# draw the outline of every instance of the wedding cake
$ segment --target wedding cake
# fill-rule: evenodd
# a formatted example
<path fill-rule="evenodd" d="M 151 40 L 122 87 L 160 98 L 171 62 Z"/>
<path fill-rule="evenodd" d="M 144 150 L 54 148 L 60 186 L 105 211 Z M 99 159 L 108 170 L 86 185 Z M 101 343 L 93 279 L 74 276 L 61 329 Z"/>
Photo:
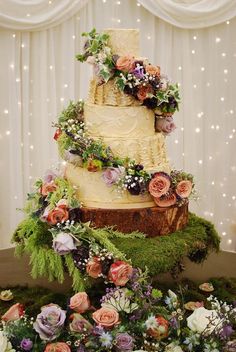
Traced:
<path fill-rule="evenodd" d="M 167 156 L 165 139 L 175 128 L 172 114 L 178 109 L 179 99 L 178 85 L 172 85 L 167 77 L 162 74 L 159 66 L 151 65 L 147 58 L 140 57 L 139 46 L 139 31 L 132 29 L 109 29 L 100 34 L 93 30 L 89 33 L 84 33 L 86 40 L 83 54 L 77 56 L 78 60 L 93 64 L 94 76 L 90 83 L 87 101 L 75 104 L 71 103 L 59 118 L 55 138 L 58 142 L 61 155 L 67 162 L 65 173 L 65 177 L 76 190 L 77 197 L 82 205 L 80 215 L 82 222 L 91 221 L 95 227 L 113 226 L 123 232 L 141 231 L 152 236 L 169 233 L 179 229 L 186 225 L 188 218 L 188 198 L 193 190 L 193 180 L 192 175 L 171 170 Z"/>

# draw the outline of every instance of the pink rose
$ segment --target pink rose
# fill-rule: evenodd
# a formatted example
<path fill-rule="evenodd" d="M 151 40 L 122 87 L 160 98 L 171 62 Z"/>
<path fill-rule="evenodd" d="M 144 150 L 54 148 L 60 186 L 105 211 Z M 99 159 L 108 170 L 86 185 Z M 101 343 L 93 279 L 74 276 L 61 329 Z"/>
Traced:
<path fill-rule="evenodd" d="M 123 261 L 117 261 L 111 265 L 108 275 L 109 280 L 113 282 L 116 286 L 125 286 L 129 279 L 133 271 L 133 269 L 131 265 Z"/>
<path fill-rule="evenodd" d="M 87 311 L 90 307 L 90 301 L 88 296 L 86 292 L 79 292 L 70 298 L 70 303 L 69 305 L 71 309 L 78 313 L 83 313 Z"/>
<path fill-rule="evenodd" d="M 44 183 L 41 188 L 41 193 L 43 196 L 47 196 L 49 193 L 54 192 L 57 188 L 56 183 L 55 185 L 54 181 L 52 181 L 48 183 Z"/>
<path fill-rule="evenodd" d="M 88 331 L 92 330 L 92 326 L 93 327 L 88 320 L 85 319 L 81 314 L 75 313 L 70 316 L 70 320 L 72 320 L 69 326 L 70 327 L 70 331 L 73 332 L 80 333 L 84 333 L 86 328 L 86 331 Z"/>
<path fill-rule="evenodd" d="M 11 321 L 17 320 L 22 316 L 24 315 L 24 308 L 22 304 L 18 303 L 15 304 L 9 308 L 7 312 L 1 317 L 2 320 L 6 322 Z"/>
<path fill-rule="evenodd" d="M 154 200 L 157 205 L 157 206 L 162 207 L 169 207 L 175 204 L 176 204 L 177 200 L 177 198 L 175 194 L 174 193 L 170 193 L 170 194 L 165 195 L 159 198 L 154 198 Z"/>
<path fill-rule="evenodd" d="M 147 85 L 148 86 L 140 86 L 138 89 L 137 97 L 140 101 L 144 101 L 147 98 L 153 93 L 153 88 L 151 86 Z"/>
<path fill-rule="evenodd" d="M 155 198 L 160 198 L 160 197 L 168 192 L 170 187 L 171 183 L 169 175 L 163 172 L 157 172 L 153 177 L 149 184 L 149 191 L 151 195 Z"/>
<path fill-rule="evenodd" d="M 119 316 L 118 312 L 114 309 L 103 307 L 93 313 L 92 315 L 93 319 L 97 324 L 103 326 L 101 327 L 111 328 L 116 325 L 119 324 Z"/>
<path fill-rule="evenodd" d="M 57 223 L 61 223 L 66 221 L 69 217 L 69 213 L 65 206 L 63 204 L 62 206 L 58 206 L 51 210 L 47 208 L 46 208 L 42 217 L 42 219 L 46 221 L 50 224 L 52 225 L 56 225 Z"/>
<path fill-rule="evenodd" d="M 102 272 L 102 267 L 100 261 L 98 257 L 94 257 L 89 261 L 88 262 L 86 266 L 86 271 L 89 276 L 96 279 L 96 277 L 97 279 Z"/>
<path fill-rule="evenodd" d="M 160 67 L 158 66 L 156 66 L 149 64 L 145 66 L 145 71 L 150 75 L 159 77 L 160 75 Z"/>
<path fill-rule="evenodd" d="M 166 134 L 169 134 L 176 129 L 176 126 L 173 121 L 173 117 L 172 116 L 169 116 L 161 118 L 156 118 L 155 127 L 156 131 L 158 132 L 162 132 Z"/>
<path fill-rule="evenodd" d="M 134 57 L 133 57 L 130 55 L 125 55 L 127 56 L 122 56 L 117 59 L 116 64 L 116 68 L 121 71 L 129 72 L 133 70 L 135 66 L 135 62 Z"/>
<path fill-rule="evenodd" d="M 118 180 L 124 171 L 125 170 L 124 167 L 119 167 L 115 168 L 113 167 L 109 167 L 103 172 L 102 177 L 103 181 L 105 182 L 107 186 L 111 186 L 118 181 Z"/>
<path fill-rule="evenodd" d="M 190 195 L 192 191 L 192 182 L 189 180 L 182 180 L 177 184 L 175 192 L 176 192 L 176 194 L 182 198 L 188 198 Z"/>
<path fill-rule="evenodd" d="M 62 342 L 58 342 L 54 343 L 51 343 L 47 345 L 44 351 L 45 352 L 71 352 L 71 349 L 70 348 L 66 343 Z"/>

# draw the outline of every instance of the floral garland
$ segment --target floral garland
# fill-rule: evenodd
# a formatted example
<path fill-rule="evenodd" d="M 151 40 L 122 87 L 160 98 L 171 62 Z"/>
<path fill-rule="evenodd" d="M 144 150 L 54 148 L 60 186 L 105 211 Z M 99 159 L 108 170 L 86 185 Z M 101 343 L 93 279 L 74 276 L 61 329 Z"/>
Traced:
<path fill-rule="evenodd" d="M 172 116 L 176 110 L 179 110 L 180 97 L 178 85 L 170 84 L 168 77 L 165 75 L 161 75 L 160 67 L 150 64 L 147 59 L 140 58 L 136 58 L 130 55 L 120 56 L 116 55 L 116 53 L 112 53 L 111 49 L 108 45 L 109 35 L 105 33 L 98 34 L 94 28 L 91 32 L 81 34 L 87 38 L 84 47 L 84 53 L 75 57 L 81 62 L 85 62 L 92 64 L 99 84 L 103 84 L 109 80 L 114 79 L 116 84 L 120 90 L 138 100 L 141 104 L 154 111 L 156 118 L 156 131 L 168 134 L 176 128 Z"/>
<path fill-rule="evenodd" d="M 85 291 L 77 293 L 69 298 L 67 303 L 62 307 L 52 303 L 41 308 L 41 312 L 35 318 L 25 315 L 24 308 L 20 303 L 16 303 L 1 317 L 0 330 L 0 342 L 1 352 L 29 351 L 40 352 L 103 352 L 107 351 L 114 352 L 195 352 L 203 351 L 208 352 L 224 352 L 235 351 L 236 345 L 235 335 L 236 321 L 236 312 L 234 307 L 211 296 L 208 296 L 206 308 L 203 302 L 189 302 L 185 304 L 173 291 L 168 290 L 168 294 L 163 296 L 162 292 L 152 287 L 146 274 L 137 269 L 131 268 L 126 284 L 121 278 L 120 286 L 113 288 L 107 288 L 105 293 L 103 293 L 99 303 L 93 302 Z M 112 276 L 117 279 L 119 277 L 115 267 Z"/>
<path fill-rule="evenodd" d="M 70 102 L 68 107 L 64 109 L 59 118 L 58 123 L 54 124 L 57 129 L 53 138 L 58 142 L 62 157 L 67 161 L 77 166 L 84 167 L 90 172 L 103 171 L 102 178 L 108 187 L 116 186 L 119 192 L 123 192 L 127 191 L 132 195 L 138 195 L 148 193 L 152 196 L 157 206 L 162 207 L 167 207 L 176 204 L 180 206 L 187 201 L 190 196 L 195 197 L 194 181 L 192 175 L 184 172 L 174 170 L 169 174 L 162 172 L 157 172 L 152 174 L 144 169 L 143 165 L 136 163 L 128 158 L 121 159 L 115 156 L 110 148 L 105 145 L 101 139 L 95 140 L 87 135 L 85 126 L 83 120 L 83 100 L 76 103 Z"/>

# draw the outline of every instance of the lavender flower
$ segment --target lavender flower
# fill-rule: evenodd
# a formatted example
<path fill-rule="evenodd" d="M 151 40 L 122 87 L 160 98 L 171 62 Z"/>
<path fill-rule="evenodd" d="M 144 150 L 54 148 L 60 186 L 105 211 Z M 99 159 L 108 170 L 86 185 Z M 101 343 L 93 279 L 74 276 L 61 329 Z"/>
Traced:
<path fill-rule="evenodd" d="M 107 186 L 111 186 L 117 182 L 124 172 L 125 171 L 124 167 L 120 167 L 120 166 L 116 168 L 112 167 L 108 167 L 103 173 L 102 176 L 103 181 L 105 182 Z"/>
<path fill-rule="evenodd" d="M 41 312 L 37 317 L 35 322 L 34 322 L 33 326 L 36 332 L 38 332 L 41 339 L 45 341 L 51 341 L 55 339 L 60 333 L 63 327 L 66 318 L 66 314 L 64 310 L 62 310 L 59 306 L 55 305 L 52 305 L 54 304 L 42 307 Z"/>
<path fill-rule="evenodd" d="M 221 338 L 226 339 L 230 337 L 234 331 L 231 325 L 225 325 L 220 332 L 220 334 Z"/>
<path fill-rule="evenodd" d="M 31 350 L 33 346 L 33 342 L 28 338 L 25 338 L 21 341 L 20 346 L 24 351 L 29 351 Z"/>
<path fill-rule="evenodd" d="M 57 173 L 52 170 L 48 169 L 45 173 L 45 174 L 43 179 L 45 183 L 49 183 L 55 179 L 55 178 L 59 176 Z"/>
<path fill-rule="evenodd" d="M 133 73 L 136 78 L 141 79 L 144 77 L 144 71 L 143 67 L 138 66 L 133 70 L 132 74 Z"/>
<path fill-rule="evenodd" d="M 53 240 L 53 249 L 60 255 L 64 255 L 70 253 L 71 251 L 76 249 L 73 238 L 68 233 L 60 232 Z"/>
<path fill-rule="evenodd" d="M 118 351 L 125 352 L 132 351 L 134 346 L 134 340 L 132 336 L 131 336 L 127 333 L 118 333 L 116 337 L 116 347 Z"/>
<path fill-rule="evenodd" d="M 111 347 L 112 343 L 112 335 L 108 332 L 103 332 L 100 336 L 99 340 L 100 340 L 102 346 L 107 348 Z"/>

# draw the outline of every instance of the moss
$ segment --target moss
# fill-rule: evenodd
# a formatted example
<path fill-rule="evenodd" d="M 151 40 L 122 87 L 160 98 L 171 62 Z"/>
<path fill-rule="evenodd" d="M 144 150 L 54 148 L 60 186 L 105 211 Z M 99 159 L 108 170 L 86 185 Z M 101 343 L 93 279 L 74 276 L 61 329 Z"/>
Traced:
<path fill-rule="evenodd" d="M 213 225 L 209 222 L 192 214 L 190 214 L 188 225 L 182 230 L 171 234 L 167 236 L 163 236 L 152 238 L 136 238 L 135 240 L 127 238 L 123 238 L 122 240 L 115 238 L 111 240 L 119 250 L 126 254 L 126 257 L 131 259 L 134 266 L 140 267 L 142 269 L 148 268 L 150 275 L 154 275 L 171 271 L 187 256 L 194 262 L 201 262 L 206 258 L 210 251 L 218 251 L 220 240 L 218 235 Z"/>

